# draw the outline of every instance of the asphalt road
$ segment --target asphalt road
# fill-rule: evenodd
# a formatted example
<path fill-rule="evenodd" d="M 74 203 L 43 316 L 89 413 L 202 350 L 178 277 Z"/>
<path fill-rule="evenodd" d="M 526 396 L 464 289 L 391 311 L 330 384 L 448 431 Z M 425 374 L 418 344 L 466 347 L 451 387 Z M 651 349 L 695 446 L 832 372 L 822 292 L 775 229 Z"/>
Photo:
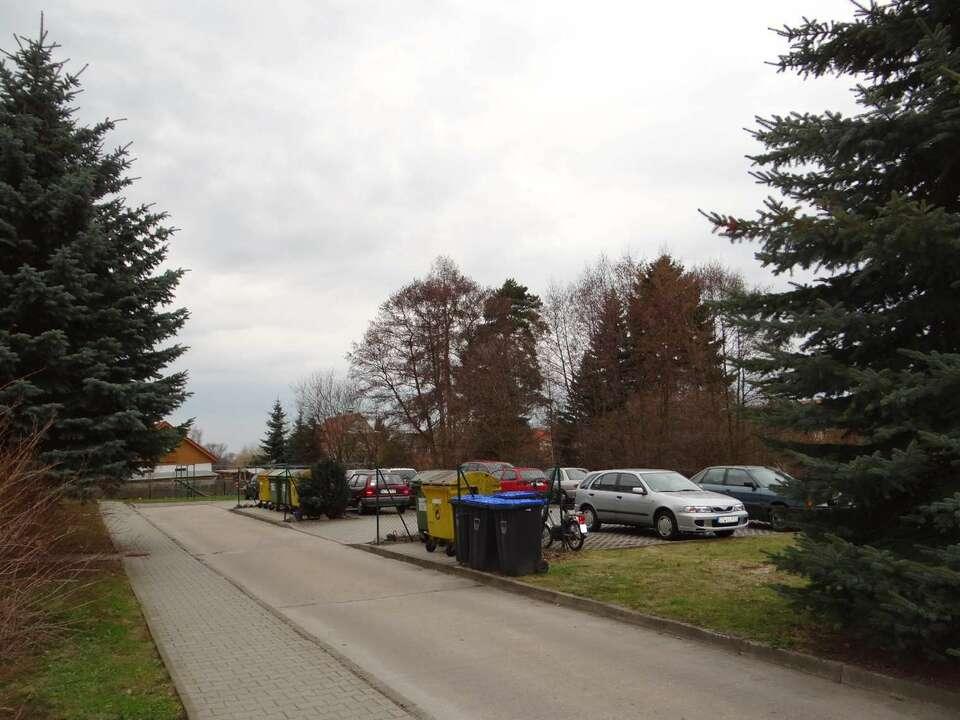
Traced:
<path fill-rule="evenodd" d="M 241 517 L 215 505 L 140 506 L 139 511 L 190 552 L 391 687 L 437 719 L 599 720 L 632 718 L 791 719 L 955 719 L 955 713 L 939 707 L 863 691 L 717 649 L 551 605 L 373 555 L 321 538 Z"/>

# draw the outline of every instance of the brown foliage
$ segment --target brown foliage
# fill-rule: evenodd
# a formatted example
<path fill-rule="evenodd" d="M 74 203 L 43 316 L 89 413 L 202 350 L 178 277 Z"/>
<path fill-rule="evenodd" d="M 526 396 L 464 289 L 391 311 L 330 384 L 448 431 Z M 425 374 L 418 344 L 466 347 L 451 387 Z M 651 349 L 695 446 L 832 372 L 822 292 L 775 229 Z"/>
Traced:
<path fill-rule="evenodd" d="M 6 426 L 0 426 L 0 666 L 59 632 L 65 626 L 49 612 L 53 603 L 70 595 L 78 586 L 78 578 L 89 564 L 90 558 L 69 553 L 73 548 L 66 542 L 73 530 L 58 520 L 62 492 L 48 484 L 49 468 L 38 465 L 35 460 L 40 431 L 26 438 L 13 437 Z"/>
<path fill-rule="evenodd" d="M 419 445 L 426 449 L 432 467 L 449 467 L 458 462 L 465 428 L 461 415 L 450 410 L 455 403 L 454 374 L 468 342 L 481 318 L 485 292 L 471 279 L 463 275 L 453 262 L 446 258 L 438 258 L 426 278 L 416 280 L 396 292 L 383 304 L 361 340 L 349 354 L 353 375 L 360 383 L 360 390 L 371 404 L 386 411 L 390 420 L 415 432 Z"/>

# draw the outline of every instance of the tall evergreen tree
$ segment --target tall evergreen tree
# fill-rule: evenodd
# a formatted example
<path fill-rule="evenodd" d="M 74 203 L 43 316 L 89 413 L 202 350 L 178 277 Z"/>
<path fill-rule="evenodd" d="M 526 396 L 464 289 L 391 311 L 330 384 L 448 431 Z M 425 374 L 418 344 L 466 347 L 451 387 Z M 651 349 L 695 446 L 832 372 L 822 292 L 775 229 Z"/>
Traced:
<path fill-rule="evenodd" d="M 315 418 L 306 418 L 302 407 L 299 407 L 287 444 L 287 455 L 290 462 L 302 464 L 311 464 L 321 459 L 321 455 L 318 440 L 317 424 Z"/>
<path fill-rule="evenodd" d="M 711 215 L 714 225 L 732 239 L 758 241 L 757 257 L 777 274 L 812 269 L 821 275 L 783 291 L 746 294 L 734 303 L 744 327 L 764 333 L 771 343 L 748 367 L 763 374 L 762 388 L 769 401 L 763 420 L 790 433 L 780 440 L 804 463 L 811 485 L 846 506 L 819 514 L 796 549 L 779 560 L 784 567 L 806 574 L 812 582 L 792 594 L 796 600 L 881 643 L 936 654 L 960 653 L 960 373 L 960 90 L 960 4 L 952 0 L 896 0 L 860 6 L 851 22 L 827 23 L 811 20 L 779 32 L 791 47 L 779 60 L 779 69 L 813 77 L 837 73 L 855 77 L 859 113 L 849 117 L 834 112 L 761 118 L 754 135 L 766 149 L 755 158 L 755 176 L 783 198 L 770 198 L 754 220 Z"/>
<path fill-rule="evenodd" d="M 260 445 L 263 456 L 268 463 L 280 463 L 288 461 L 287 428 L 286 414 L 278 398 L 275 402 L 267 421 L 267 432 Z"/>
<path fill-rule="evenodd" d="M 591 338 L 572 383 L 569 402 L 570 413 L 578 422 L 584 422 L 621 408 L 627 400 L 630 376 L 628 339 L 623 303 L 612 289 L 604 295 L 598 325 Z"/>
<path fill-rule="evenodd" d="M 111 151 L 103 150 L 114 121 L 83 127 L 73 117 L 81 82 L 53 57 L 56 47 L 41 28 L 39 39 L 16 38 L 20 48 L 0 59 L 0 410 L 20 432 L 29 432 L 36 426 L 48 426 L 42 445 L 42 456 L 60 477 L 83 485 L 117 482 L 142 465 L 150 465 L 179 442 L 187 426 L 157 430 L 155 425 L 185 400 L 186 372 L 163 373 L 186 349 L 170 341 L 188 318 L 186 309 L 169 309 L 183 270 L 159 270 L 166 257 L 171 229 L 164 225 L 167 216 L 143 206 L 128 206 L 122 193 L 133 182 L 127 173 L 132 163 L 126 145 Z"/>
<path fill-rule="evenodd" d="M 465 452 L 495 458 L 517 457 L 524 452 L 524 440 L 530 437 L 530 417 L 543 403 L 542 393 L 543 379 L 537 357 L 537 345 L 546 328 L 541 315 L 542 301 L 524 286 L 509 278 L 485 300 L 483 308 L 483 318 L 467 345 L 457 377 L 460 402 L 469 418 L 471 445 Z"/>

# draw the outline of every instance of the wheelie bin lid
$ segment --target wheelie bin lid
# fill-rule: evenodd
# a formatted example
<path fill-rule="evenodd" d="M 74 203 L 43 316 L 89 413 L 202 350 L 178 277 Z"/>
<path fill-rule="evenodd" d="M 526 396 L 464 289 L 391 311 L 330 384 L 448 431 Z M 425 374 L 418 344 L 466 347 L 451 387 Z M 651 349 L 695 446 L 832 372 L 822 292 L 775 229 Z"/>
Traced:
<path fill-rule="evenodd" d="M 450 502 L 455 505 L 459 504 L 472 507 L 482 507 L 494 510 L 502 510 L 519 509 L 531 507 L 542 507 L 546 501 L 541 498 L 509 498 L 486 495 L 466 495 L 459 498 L 451 498 Z"/>
<path fill-rule="evenodd" d="M 494 497 L 510 499 L 533 499 L 544 500 L 544 494 L 533 490 L 516 490 L 514 491 L 500 491 L 493 494 Z"/>
<path fill-rule="evenodd" d="M 417 473 L 412 482 L 418 482 L 424 485 L 455 485 L 457 481 L 457 470 L 450 470 L 439 469 L 435 470 L 428 470 Z"/>

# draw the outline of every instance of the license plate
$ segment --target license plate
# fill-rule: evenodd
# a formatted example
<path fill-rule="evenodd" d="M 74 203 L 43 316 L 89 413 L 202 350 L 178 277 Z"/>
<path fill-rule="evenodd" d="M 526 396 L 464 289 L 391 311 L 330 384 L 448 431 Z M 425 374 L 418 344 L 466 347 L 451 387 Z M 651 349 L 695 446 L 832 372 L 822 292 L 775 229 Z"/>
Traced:
<path fill-rule="evenodd" d="M 380 492 L 382 494 L 396 494 L 396 490 L 390 489 L 381 489 Z"/>
<path fill-rule="evenodd" d="M 579 526 L 582 534 L 585 535 L 588 533 L 588 528 L 586 524 L 584 523 L 580 523 Z"/>
<path fill-rule="evenodd" d="M 737 524 L 739 521 L 739 517 L 734 515 L 730 516 L 722 516 L 718 518 L 718 524 Z"/>

